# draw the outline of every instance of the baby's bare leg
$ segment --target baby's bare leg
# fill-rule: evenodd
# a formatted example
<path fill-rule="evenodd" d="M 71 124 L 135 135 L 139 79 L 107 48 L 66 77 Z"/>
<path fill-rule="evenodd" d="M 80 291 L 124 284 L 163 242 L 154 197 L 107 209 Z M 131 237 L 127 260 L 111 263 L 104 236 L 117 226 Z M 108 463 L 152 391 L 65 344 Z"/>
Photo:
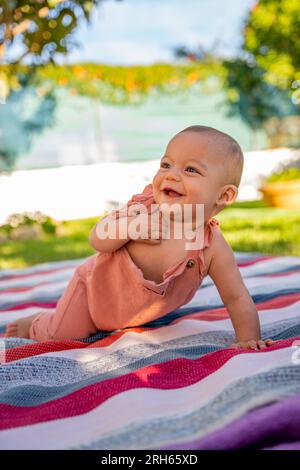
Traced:
<path fill-rule="evenodd" d="M 19 319 L 7 325 L 6 328 L 5 337 L 20 337 L 29 339 L 29 332 L 33 319 L 39 315 L 39 313 L 38 313 L 31 316 Z"/>
<path fill-rule="evenodd" d="M 52 312 L 42 312 L 27 318 L 20 319 L 7 326 L 6 336 L 16 336 L 33 339 L 39 341 L 54 340 L 77 339 L 83 338 L 95 333 L 98 331 L 90 316 L 88 306 L 86 290 L 84 281 L 78 274 L 76 270 L 65 290 L 62 296 L 57 303 L 56 310 Z"/>

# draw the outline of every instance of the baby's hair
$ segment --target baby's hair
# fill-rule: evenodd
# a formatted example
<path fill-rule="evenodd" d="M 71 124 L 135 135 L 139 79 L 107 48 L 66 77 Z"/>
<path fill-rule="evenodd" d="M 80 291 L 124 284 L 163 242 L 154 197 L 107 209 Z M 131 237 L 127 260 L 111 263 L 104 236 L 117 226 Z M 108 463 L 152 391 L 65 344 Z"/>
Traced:
<path fill-rule="evenodd" d="M 236 140 L 229 135 L 223 132 L 211 127 L 200 125 L 193 125 L 186 128 L 178 133 L 182 133 L 187 131 L 191 131 L 203 133 L 208 133 L 214 136 L 224 144 L 226 151 L 224 152 L 225 162 L 226 166 L 228 170 L 226 178 L 227 179 L 226 184 L 233 184 L 237 187 L 239 187 L 241 179 L 243 169 L 244 161 L 244 156 L 240 146 Z"/>

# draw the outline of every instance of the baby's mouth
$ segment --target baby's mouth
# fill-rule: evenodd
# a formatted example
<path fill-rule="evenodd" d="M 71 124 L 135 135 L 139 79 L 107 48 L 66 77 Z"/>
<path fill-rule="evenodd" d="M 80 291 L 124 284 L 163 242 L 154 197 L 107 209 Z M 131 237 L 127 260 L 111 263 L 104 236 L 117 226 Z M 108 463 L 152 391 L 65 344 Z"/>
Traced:
<path fill-rule="evenodd" d="M 169 189 L 163 189 L 162 192 L 167 196 L 171 198 L 175 198 L 182 197 L 183 195 L 173 190 Z"/>

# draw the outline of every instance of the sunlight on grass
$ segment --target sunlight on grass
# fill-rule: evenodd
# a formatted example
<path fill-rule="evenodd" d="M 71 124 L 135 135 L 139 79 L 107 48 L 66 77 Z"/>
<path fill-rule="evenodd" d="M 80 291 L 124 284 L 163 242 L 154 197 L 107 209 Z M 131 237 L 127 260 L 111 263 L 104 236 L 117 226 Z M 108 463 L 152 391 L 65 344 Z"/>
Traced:
<path fill-rule="evenodd" d="M 299 211 L 266 207 L 264 201 L 248 201 L 235 204 L 221 212 L 216 217 L 220 222 L 222 232 L 234 251 L 248 252 L 249 251 L 278 256 L 283 255 L 300 256 L 300 215 Z M 39 239 L 19 241 L 6 241 L 0 245 L 0 269 L 19 268 L 45 262 L 85 258 L 96 253 L 89 245 L 88 240 L 90 232 L 100 217 L 68 221 L 62 224 L 59 236 L 45 235 Z"/>

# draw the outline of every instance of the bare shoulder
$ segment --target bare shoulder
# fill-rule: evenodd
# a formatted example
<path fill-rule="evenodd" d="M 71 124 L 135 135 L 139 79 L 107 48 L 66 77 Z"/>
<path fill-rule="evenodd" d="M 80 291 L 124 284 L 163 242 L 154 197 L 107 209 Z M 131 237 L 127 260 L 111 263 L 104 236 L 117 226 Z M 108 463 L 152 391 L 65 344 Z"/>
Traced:
<path fill-rule="evenodd" d="M 231 248 L 227 241 L 226 240 L 221 230 L 217 227 L 215 227 L 211 245 L 210 244 L 212 254 L 219 254 L 221 250 L 228 247 L 229 248 Z"/>
<path fill-rule="evenodd" d="M 238 298 L 239 298 L 243 295 L 249 295 L 242 276 L 233 250 L 229 243 L 226 240 L 220 230 L 216 230 L 213 239 L 211 260 L 208 273 L 218 290 L 224 305 L 229 305 Z"/>
<path fill-rule="evenodd" d="M 211 268 L 213 264 L 216 264 L 216 260 L 221 260 L 224 264 L 225 260 L 224 256 L 234 256 L 233 252 L 231 247 L 226 240 L 222 232 L 219 228 L 215 228 L 210 246 L 205 250 L 207 259 L 206 258 L 207 274 L 211 275 L 210 274 Z"/>

